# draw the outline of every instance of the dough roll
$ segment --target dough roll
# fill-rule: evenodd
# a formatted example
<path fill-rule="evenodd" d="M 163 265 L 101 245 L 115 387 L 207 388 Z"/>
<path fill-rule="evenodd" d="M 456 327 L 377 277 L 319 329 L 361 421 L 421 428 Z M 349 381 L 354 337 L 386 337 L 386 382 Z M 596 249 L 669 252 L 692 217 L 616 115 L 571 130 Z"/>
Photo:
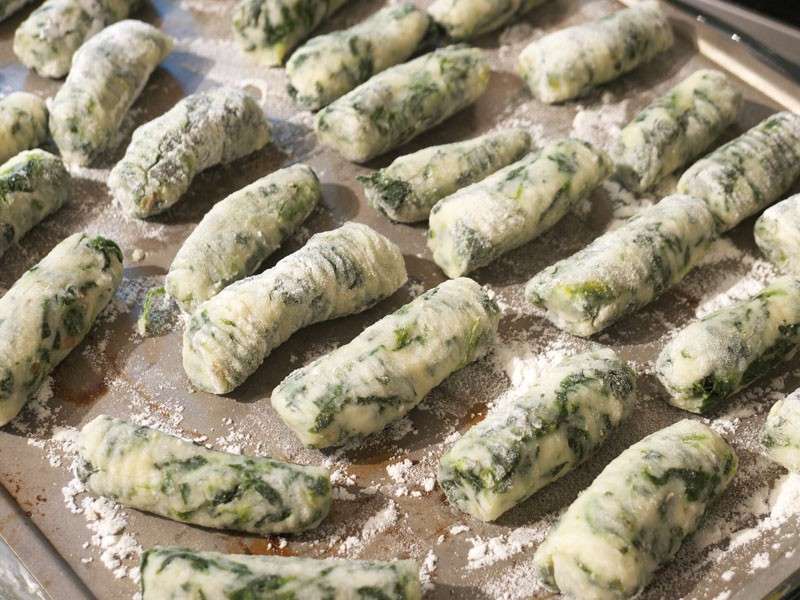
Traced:
<path fill-rule="evenodd" d="M 36 148 L 46 141 L 49 136 L 48 123 L 48 111 L 44 100 L 37 95 L 25 92 L 14 92 L 0 99 L 0 163 L 4 162 L 25 150 Z"/>
<path fill-rule="evenodd" d="M 451 504 L 480 520 L 491 521 L 527 499 L 540 489 L 571 471 L 592 455 L 608 436 L 628 415 L 634 400 L 636 384 L 634 372 L 609 349 L 599 349 L 566 358 L 544 370 L 537 382 L 518 397 L 506 399 L 481 422 L 464 434 L 440 460 L 438 480 Z"/>
<path fill-rule="evenodd" d="M 197 308 L 187 324 L 183 342 L 183 364 L 188 377 L 197 388 L 218 394 L 228 393 L 245 381 L 273 350 L 301 328 L 315 323 L 361 312 L 395 292 L 408 279 L 400 248 L 364 224 L 348 223 L 338 229 L 314 235 L 303 248 L 283 259 L 270 269 L 232 284 Z"/>
<path fill-rule="evenodd" d="M 597 600 L 619 600 L 632 598 L 649 584 L 656 570 L 675 556 L 685 538 L 695 530 L 707 509 L 726 489 L 738 467 L 737 456 L 725 440 L 707 426 L 697 421 L 683 420 L 650 435 L 626 450 L 610 463 L 570 506 L 535 554 L 534 561 L 542 579 L 566 597 Z"/>
<path fill-rule="evenodd" d="M 126 506 L 157 514 L 173 520 L 211 528 L 236 530 L 264 535 L 304 531 L 318 526 L 330 511 L 331 487 L 327 470 L 317 467 L 296 465 L 267 458 L 214 451 L 156 430 L 101 414 L 82 428 L 78 439 L 79 462 L 77 474 L 92 494 L 109 497 Z"/>
<path fill-rule="evenodd" d="M 350 439 L 362 437 L 381 430 L 410 411 L 435 387 L 454 372 L 485 355 L 493 347 L 500 315 L 499 308 L 480 285 L 470 279 L 462 278 L 442 283 L 366 329 L 349 343 L 293 372 L 276 387 L 272 394 L 272 405 L 282 419 L 304 444 L 319 448 L 345 444 Z"/>
<path fill-rule="evenodd" d="M 447 33 L 449 37 L 458 40 L 469 40 L 497 29 L 515 20 L 549 0 L 436 0 L 428 9 L 433 18 Z"/>
<path fill-rule="evenodd" d="M 767 209 L 755 223 L 754 232 L 755 241 L 762 252 L 772 264 L 782 271 L 796 275 L 800 275 L 800 194 L 796 194 Z"/>
<path fill-rule="evenodd" d="M 794 356 L 800 344 L 800 279 L 785 277 L 776 280 L 752 298 L 718 310 L 682 329 L 663 349 L 656 362 L 656 374 L 670 395 L 669 403 L 695 413 L 706 413 L 722 404 L 730 395 L 753 382 L 779 364 Z"/>
<path fill-rule="evenodd" d="M 761 440 L 766 450 L 766 455 L 772 460 L 794 473 L 800 472 L 800 390 L 796 390 L 774 404 L 769 412 L 761 434 Z"/>

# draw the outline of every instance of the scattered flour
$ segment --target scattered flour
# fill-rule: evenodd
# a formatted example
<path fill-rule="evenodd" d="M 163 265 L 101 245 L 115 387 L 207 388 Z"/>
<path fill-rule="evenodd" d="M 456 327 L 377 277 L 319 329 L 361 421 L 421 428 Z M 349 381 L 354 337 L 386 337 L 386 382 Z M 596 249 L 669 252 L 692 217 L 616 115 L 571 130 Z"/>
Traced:
<path fill-rule="evenodd" d="M 472 545 L 467 555 L 467 569 L 479 569 L 510 558 L 527 548 L 542 541 L 546 531 L 546 527 L 529 528 L 525 527 L 520 527 L 507 534 L 486 539 L 479 536 L 468 539 Z"/>

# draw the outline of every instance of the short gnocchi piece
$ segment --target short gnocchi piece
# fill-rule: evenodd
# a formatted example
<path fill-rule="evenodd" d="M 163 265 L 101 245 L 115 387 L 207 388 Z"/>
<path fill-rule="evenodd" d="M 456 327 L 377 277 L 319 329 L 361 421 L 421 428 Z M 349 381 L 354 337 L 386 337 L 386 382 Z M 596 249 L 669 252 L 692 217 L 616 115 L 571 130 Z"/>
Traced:
<path fill-rule="evenodd" d="M 494 409 L 484 420 L 464 434 L 440 459 L 438 480 L 450 503 L 480 520 L 491 521 L 527 499 L 540 489 L 571 471 L 589 457 L 628 415 L 634 400 L 636 385 L 634 372 L 609 349 L 604 348 L 574 355 L 544 369 L 533 386 L 518 397 L 508 399 Z"/>
<path fill-rule="evenodd" d="M 306 165 L 297 164 L 265 176 L 214 205 L 182 245 L 171 265 L 165 281 L 166 292 L 174 298 L 182 310 L 189 312 L 230 284 L 254 273 L 265 259 L 275 251 L 300 226 L 316 207 L 321 197 L 320 183 L 314 171 Z"/>
<path fill-rule="evenodd" d="M 381 430 L 413 409 L 435 387 L 453 373 L 485 355 L 493 347 L 500 315 L 499 308 L 480 285 L 470 279 L 462 278 L 442 283 L 366 329 L 349 343 L 293 372 L 276 387 L 272 394 L 272 405 L 282 419 L 304 444 L 318 448 L 336 446 Z"/>
<path fill-rule="evenodd" d="M 796 390 L 775 403 L 770 410 L 762 430 L 761 440 L 766 450 L 766 455 L 772 460 L 794 473 L 800 473 L 800 390 Z"/>
<path fill-rule="evenodd" d="M 331 489 L 328 471 L 318 467 L 296 465 L 267 458 L 214 451 L 145 426 L 139 426 L 101 414 L 82 428 L 78 441 L 79 463 L 76 474 L 94 495 L 107 496 L 124 505 L 186 523 L 207 527 L 256 533 L 261 535 L 298 532 L 317 527 L 328 514 L 331 502 Z"/>
<path fill-rule="evenodd" d="M 433 18 L 447 33 L 449 37 L 458 40 L 468 40 L 493 31 L 528 13 L 549 0 L 436 0 L 428 9 Z"/>
<path fill-rule="evenodd" d="M 620 227 L 597 238 L 585 248 L 539 272 L 526 284 L 525 295 L 529 302 L 546 310 L 548 319 L 558 327 L 576 335 L 588 337 L 604 329 L 628 314 L 648 304 L 666 290 L 681 281 L 700 261 L 716 237 L 714 219 L 704 201 L 689 196 L 673 195 L 636 215 Z"/>
<path fill-rule="evenodd" d="M 273 350 L 300 329 L 311 324 L 363 311 L 395 292 L 408 279 L 400 248 L 364 224 L 348 223 L 338 229 L 314 235 L 303 248 L 283 259 L 270 269 L 232 284 L 198 307 L 191 316 L 184 333 L 183 346 L 183 364 L 188 377 L 197 388 L 218 394 L 230 392 L 246 380 Z"/>
<path fill-rule="evenodd" d="M 429 220 L 428 243 L 436 263 L 450 277 L 459 277 L 488 264 L 507 252 L 531 241 L 558 223 L 574 205 L 586 197 L 611 173 L 612 163 L 605 153 L 580 140 L 567 139 L 554 142 L 472 185 L 462 189 L 438 202 L 431 211 Z"/>
<path fill-rule="evenodd" d="M 25 92 L 14 92 L 0 99 L 0 163 L 4 162 L 23 151 L 35 148 L 45 142 L 49 136 L 48 125 L 48 111 L 44 100 L 37 95 Z"/>
<path fill-rule="evenodd" d="M 292 557 L 220 554 L 216 552 L 198 552 L 181 548 L 155 547 L 144 552 L 141 563 L 142 600 L 171 600 L 203 598 L 214 599 L 229 598 L 233 600 L 283 599 L 324 600 L 421 600 L 422 594 L 419 579 L 419 565 L 413 560 L 400 560 L 388 562 Z"/>
<path fill-rule="evenodd" d="M 150 25 L 136 20 L 125 20 L 108 27 L 90 39 L 75 55 L 70 73 L 65 82 L 54 97 L 51 107 L 49 124 L 51 133 L 66 163 L 87 166 L 110 148 L 122 120 L 141 92 L 152 72 L 172 49 L 173 40 Z"/>
<path fill-rule="evenodd" d="M 317 111 L 366 81 L 372 76 L 406 60 L 419 48 L 431 25 L 430 18 L 426 13 L 409 2 L 386 7 L 360 23 L 348 29 L 314 37 L 294 52 L 286 65 L 290 96 L 303 108 Z"/>
<path fill-rule="evenodd" d="M 733 478 L 738 466 L 737 456 L 724 439 L 699 421 L 683 420 L 646 437 L 626 450 L 610 463 L 571 505 L 534 555 L 534 562 L 544 582 L 571 599 L 618 600 L 633 598 L 650 583 L 656 570 L 676 555 L 685 538 L 695 530 L 708 508 L 725 490 Z"/>
<path fill-rule="evenodd" d="M 175 204 L 188 189 L 195 176 L 200 172 L 215 165 L 227 164 L 263 148 L 270 141 L 270 130 L 265 115 L 256 101 L 244 91 L 230 87 L 221 87 L 187 96 L 163 115 L 139 127 L 134 133 L 124 158 L 113 168 L 109 176 L 108 185 L 114 198 L 129 215 L 139 218 L 146 218 L 162 212 Z"/>
<path fill-rule="evenodd" d="M 407 142 L 475 102 L 486 90 L 490 77 L 490 67 L 484 53 L 478 48 L 457 45 L 438 49 L 408 62 L 383 71 L 317 113 L 315 127 L 318 139 L 323 145 L 333 148 L 348 160 L 361 163 L 385 153 Z"/>
<path fill-rule="evenodd" d="M 534 96 L 542 102 L 557 103 L 583 95 L 595 87 L 613 80 L 649 61 L 672 46 L 674 38 L 670 22 L 655 0 L 645 0 L 632 7 L 618 11 L 600 20 L 559 30 L 534 41 L 521 52 L 519 59 L 519 70 Z"/>
<path fill-rule="evenodd" d="M 0 299 L 0 426 L 5 425 L 15 417 L 31 397 L 36 394 L 45 378 L 86 336 L 98 315 L 110 301 L 122 279 L 122 251 L 113 241 L 100 237 L 91 237 L 77 232 L 59 243 L 40 262 L 25 273 Z"/>
<path fill-rule="evenodd" d="M 800 194 L 796 194 L 767 209 L 756 222 L 754 229 L 755 240 L 762 253 L 780 270 L 796 275 L 800 275 Z"/>
<path fill-rule="evenodd" d="M 684 410 L 704 414 L 718 407 L 732 394 L 758 379 L 777 365 L 793 357 L 800 346 L 800 279 L 785 276 L 774 281 L 753 297 L 716 311 L 684 328 L 663 349 L 656 362 L 656 374 L 670 395 L 670 403 Z"/>
<path fill-rule="evenodd" d="M 466 141 L 430 147 L 395 159 L 390 165 L 367 176 L 357 177 L 364 187 L 366 197 L 371 205 L 394 221 L 408 223 L 426 220 L 432 207 L 440 200 L 461 188 L 481 180 L 498 170 L 519 159 L 531 148 L 531 138 L 528 132 L 522 129 L 505 129 L 486 134 Z"/>

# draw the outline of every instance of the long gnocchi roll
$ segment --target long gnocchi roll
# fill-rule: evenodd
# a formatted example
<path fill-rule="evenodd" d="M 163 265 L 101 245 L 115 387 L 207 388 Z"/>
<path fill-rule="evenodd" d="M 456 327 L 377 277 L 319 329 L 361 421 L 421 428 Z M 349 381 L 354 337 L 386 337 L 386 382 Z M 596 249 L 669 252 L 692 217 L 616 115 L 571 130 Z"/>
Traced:
<path fill-rule="evenodd" d="M 353 89 L 374 75 L 392 66 L 406 61 L 418 48 L 428 32 L 431 23 L 428 14 L 410 3 L 405 3 L 386 7 L 362 22 L 348 29 L 314 37 L 294 52 L 286 66 L 290 95 L 301 107 L 312 110 L 320 109 Z"/>
<path fill-rule="evenodd" d="M 183 338 L 183 366 L 195 387 L 217 394 L 228 393 L 245 381 L 274 349 L 303 327 L 319 322 L 361 312 L 395 292 L 408 279 L 400 248 L 364 224 L 348 223 L 338 229 L 314 235 L 304 247 L 280 261 L 267 271 L 232 284 L 197 308 L 188 322 Z"/>
<path fill-rule="evenodd" d="M 180 248 L 168 272 L 165 285 L 167 293 L 176 300 L 182 310 L 189 312 L 230 284 L 252 274 L 305 220 L 317 205 L 321 196 L 320 183 L 314 171 L 306 165 L 298 164 L 270 174 L 234 193 L 215 205 L 204 217 Z"/>
<path fill-rule="evenodd" d="M 567 597 L 598 600 L 617 600 L 631 598 L 647 586 L 660 566 L 674 558 L 685 538 L 695 530 L 707 509 L 724 492 L 738 468 L 738 457 L 724 439 L 704 424 L 690 420 L 682 420 L 646 437 L 626 450 L 610 463 L 570 506 L 535 554 L 534 561 L 542 579 Z"/>
<path fill-rule="evenodd" d="M 648 304 L 667 289 L 681 281 L 700 261 L 715 238 L 714 219 L 703 201 L 689 196 L 673 195 L 633 217 L 622 226 L 597 238 L 585 248 L 539 272 L 526 285 L 525 296 L 533 304 L 547 310 L 546 317 L 559 328 L 579 336 L 589 336 L 606 328 L 624 316 Z"/>
<path fill-rule="evenodd" d="M 145 218 L 162 212 L 175 204 L 188 189 L 193 179 L 199 172 L 216 165 L 229 163 L 264 147 L 270 140 L 269 125 L 258 103 L 244 91 L 229 87 L 222 87 L 188 96 L 163 115 L 139 127 L 134 134 L 124 157 L 111 171 L 107 184 L 114 198 L 128 214 L 140 218 Z"/>
<path fill-rule="evenodd" d="M 36 225 L 49 215 L 61 208 L 70 197 L 70 178 L 60 158 L 44 151 L 36 149 L 22 152 L 0 166 L 0 256 Z"/>
<path fill-rule="evenodd" d="M 793 472 L 800 472 L 800 390 L 796 390 L 774 404 L 769 412 L 761 433 L 761 440 L 766 450 L 766 455 L 772 460 Z"/>
<path fill-rule="evenodd" d="M 126 18 L 142 4 L 141 0 L 97 0 L 88 2 L 84 0 L 46 0 L 19 27 L 15 32 L 13 50 L 22 63 L 42 76 L 54 78 L 64 77 L 70 70 L 75 53 L 85 42 L 108 26 Z"/>
<path fill-rule="evenodd" d="M 449 501 L 459 509 L 483 521 L 491 521 L 527 499 L 540 489 L 569 472 L 588 458 L 629 414 L 635 396 L 635 374 L 611 349 L 599 349 L 569 357 L 548 368 L 534 385 L 519 396 L 502 403 L 480 423 L 464 434 L 440 460 L 438 480 Z"/>
<path fill-rule="evenodd" d="M 2 21 L 19 10 L 32 0 L 0 0 L 0 21 Z"/>
<path fill-rule="evenodd" d="M 485 355 L 494 344 L 500 313 L 499 308 L 480 285 L 470 279 L 461 278 L 443 283 L 366 329 L 348 344 L 293 372 L 274 389 L 271 400 L 273 408 L 304 444 L 319 448 L 341 445 L 349 440 L 379 431 L 414 408 L 428 393 L 454 372 Z"/>
<path fill-rule="evenodd" d="M 580 140 L 564 139 L 550 144 L 538 152 L 529 155 L 486 178 L 443 199 L 434 206 L 430 213 L 428 237 L 428 245 L 432 251 L 434 260 L 449 277 L 458 277 L 488 264 L 507 252 L 532 240 L 555 225 L 575 204 L 589 195 L 611 173 L 612 163 L 605 153 Z"/>
<path fill-rule="evenodd" d="M 52 101 L 49 122 L 51 133 L 65 161 L 84 166 L 90 164 L 112 144 L 123 118 L 141 92 L 152 72 L 171 50 L 173 40 L 149 24 L 133 20 L 127 20 L 112 25 L 90 39 L 75 55 L 69 76 Z"/>
<path fill-rule="evenodd" d="M 371 205 L 394 221 L 408 223 L 426 220 L 432 207 L 440 200 L 461 188 L 481 180 L 498 170 L 519 159 L 531 148 L 531 137 L 524 129 L 504 129 L 465 141 L 431 147 L 395 159 L 390 165 L 367 176 L 357 177 L 364 187 L 366 197 Z"/>
<path fill-rule="evenodd" d="M 705 69 L 697 71 L 641 111 L 622 131 L 610 154 L 615 163 L 617 175 L 628 189 L 640 192 L 647 190 L 662 178 L 691 161 L 705 151 L 736 118 L 742 102 L 742 96 L 727 76 L 716 70 Z"/>
<path fill-rule="evenodd" d="M 403 144 L 476 101 L 487 88 L 490 76 L 490 67 L 481 49 L 462 46 L 449 46 L 424 55 L 409 62 L 389 68 L 326 107 L 317 114 L 315 124 L 317 135 L 321 143 L 334 149 L 351 161 L 364 162 Z"/>
<path fill-rule="evenodd" d="M 242 48 L 267 66 L 280 66 L 291 50 L 310 35 L 320 24 L 345 4 L 348 0 L 241 0 L 234 9 L 233 18 L 233 30 Z"/>
<path fill-rule="evenodd" d="M 609 82 L 649 61 L 672 46 L 674 38 L 670 23 L 655 0 L 647 0 L 596 21 L 559 30 L 534 41 L 521 52 L 519 59 L 519 69 L 534 96 L 542 102 L 555 103 L 578 97 L 599 85 Z"/>
<path fill-rule="evenodd" d="M 32 396 L 36 394 L 45 378 L 85 337 L 97 316 L 112 298 L 122 278 L 122 252 L 114 242 L 101 237 L 90 237 L 81 233 L 77 233 L 62 241 L 36 265 L 25 273 L 0 300 L 0 427 L 13 419 Z"/>
<path fill-rule="evenodd" d="M 800 276 L 800 194 L 796 194 L 767 209 L 756 222 L 754 229 L 755 240 L 762 253 L 780 270 Z"/>
<path fill-rule="evenodd" d="M 4 162 L 21 152 L 41 145 L 48 137 L 48 113 L 45 101 L 35 94 L 24 92 L 14 92 L 0 99 L 0 163 Z"/>
<path fill-rule="evenodd" d="M 242 599 L 365 600 L 420 600 L 422 596 L 418 564 L 410 560 L 400 560 L 389 562 L 273 556 L 235 555 L 212 552 L 198 552 L 182 548 L 156 547 L 143 552 L 141 567 L 143 600 L 186 600 L 198 598 L 219 599 Z"/>
<path fill-rule="evenodd" d="M 467 40 L 495 30 L 520 17 L 549 0 L 436 0 L 428 9 L 433 18 L 447 33 L 452 38 L 458 40 Z"/>
<path fill-rule="evenodd" d="M 748 131 L 692 165 L 680 178 L 677 188 L 678 192 L 690 194 L 706 201 L 716 220 L 721 231 L 726 231 L 736 226 L 745 219 L 770 205 L 783 195 L 800 175 L 800 114 L 782 112 L 769 117 Z"/>
<path fill-rule="evenodd" d="M 794 356 L 800 346 L 800 279 L 784 277 L 776 280 L 752 298 L 718 310 L 684 328 L 663 349 L 656 362 L 656 374 L 670 395 L 670 403 L 680 408 L 697 413 L 706 413 L 723 403 L 731 394 L 748 385 L 782 362 Z"/>
<path fill-rule="evenodd" d="M 323 468 L 291 464 L 267 458 L 214 451 L 145 426 L 139 426 L 101 414 L 82 428 L 78 441 L 79 461 L 77 474 L 91 493 L 112 498 L 121 504 L 194 525 L 262 534 L 297 532 L 317 527 L 330 511 L 331 489 L 328 471 Z"/>

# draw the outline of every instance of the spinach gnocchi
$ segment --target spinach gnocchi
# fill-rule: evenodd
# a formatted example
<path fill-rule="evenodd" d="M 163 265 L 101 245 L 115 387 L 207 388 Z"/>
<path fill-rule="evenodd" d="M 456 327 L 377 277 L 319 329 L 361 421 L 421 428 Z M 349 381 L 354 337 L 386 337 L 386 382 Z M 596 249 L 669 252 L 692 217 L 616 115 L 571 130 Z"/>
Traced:
<path fill-rule="evenodd" d="M 246 600 L 271 599 L 300 600 L 421 600 L 422 594 L 419 579 L 419 566 L 412 560 L 397 560 L 388 562 L 249 555 L 228 555 L 215 552 L 198 552 L 181 548 L 155 547 L 144 552 L 141 563 L 142 589 L 142 600 L 217 599 Z"/>
<path fill-rule="evenodd" d="M 591 455 L 629 414 L 635 396 L 635 374 L 612 350 L 603 348 L 569 357 L 543 370 L 534 384 L 515 397 L 503 400 L 483 421 L 464 434 L 440 460 L 438 480 L 451 504 L 482 521 L 491 521 L 527 499 L 540 489 L 571 471 Z"/>
<path fill-rule="evenodd" d="M 454 372 L 485 355 L 494 344 L 500 313 L 499 308 L 480 285 L 470 279 L 462 278 L 442 283 L 366 329 L 349 343 L 293 372 L 276 387 L 272 394 L 272 407 L 305 445 L 316 447 L 330 447 L 379 431 L 411 410 L 435 387 Z"/>
<path fill-rule="evenodd" d="M 468 40 L 497 29 L 524 15 L 549 0 L 436 0 L 428 9 L 433 18 L 447 33 L 449 37 L 458 40 Z"/>
<path fill-rule="evenodd" d="M 703 69 L 695 72 L 664 95 L 658 98 L 637 115 L 622 131 L 611 152 L 611 156 L 615 163 L 617 175 L 628 189 L 640 192 L 647 190 L 657 182 L 703 153 L 736 118 L 742 102 L 742 96 L 727 76 L 717 70 Z"/>
<path fill-rule="evenodd" d="M 649 61 L 672 46 L 674 41 L 672 29 L 666 16 L 655 0 L 645 0 L 636 3 L 633 7 L 621 10 L 594 22 L 566 28 L 547 35 L 534 41 L 521 52 L 519 59 L 519 70 L 534 96 L 542 102 L 555 103 L 575 98 L 586 93 L 596 86 L 609 82 Z"/>
<path fill-rule="evenodd" d="M 489 133 L 466 141 L 430 147 L 395 159 L 390 165 L 367 176 L 357 177 L 364 187 L 366 198 L 371 205 L 394 221 L 408 223 L 426 220 L 432 207 L 440 200 L 461 188 L 481 180 L 498 170 L 519 159 L 530 150 L 531 136 L 524 129 L 505 129 Z"/>
<path fill-rule="evenodd" d="M 531 241 L 560 221 L 573 206 L 586 197 L 610 174 L 612 165 L 605 153 L 580 140 L 567 139 L 554 142 L 491 175 L 484 180 L 462 189 L 438 202 L 430 212 L 428 242 L 435 261 L 449 277 L 458 277 L 488 264 L 509 251 Z"/>
<path fill-rule="evenodd" d="M 315 127 L 319 142 L 336 150 L 351 162 L 363 162 L 392 150 L 438 124 L 476 101 L 487 88 L 490 76 L 490 65 L 481 49 L 457 45 L 438 49 L 406 63 L 392 67 L 378 74 L 323 109 L 316 116 Z"/>
<path fill-rule="evenodd" d="M 667 289 L 681 281 L 700 261 L 716 237 L 713 216 L 703 201 L 689 196 L 673 195 L 633 217 L 620 227 L 597 238 L 585 248 L 539 272 L 526 285 L 525 296 L 532 304 L 547 309 L 546 317 L 559 328 L 579 336 L 589 336 L 606 328 L 624 316 L 648 304 Z"/>
<path fill-rule="evenodd" d="M 400 248 L 364 224 L 348 223 L 338 229 L 314 235 L 303 248 L 283 259 L 270 269 L 232 284 L 198 307 L 189 320 L 183 338 L 183 364 L 188 377 L 197 388 L 218 394 L 228 393 L 245 381 L 274 349 L 300 329 L 311 324 L 363 311 L 395 292 L 408 279 Z"/>
<path fill-rule="evenodd" d="M 49 136 L 48 125 L 48 111 L 44 100 L 37 95 L 25 92 L 14 92 L 0 99 L 0 163 L 4 162 L 25 150 L 35 148 L 45 142 Z"/>
<path fill-rule="evenodd" d="M 409 3 L 387 6 L 362 22 L 348 29 L 314 37 L 294 52 L 286 65 L 290 96 L 303 108 L 314 110 L 322 108 L 366 81 L 375 74 L 407 60 L 420 46 L 430 27 L 430 19 L 426 12 Z"/>
<path fill-rule="evenodd" d="M 141 0 L 45 0 L 19 27 L 15 33 L 13 47 L 15 53 L 22 63 L 43 77 L 62 78 L 74 67 L 73 58 L 77 51 L 85 42 L 108 26 L 126 18 L 141 6 Z M 94 60 L 101 60 L 100 56 L 95 55 Z"/>
<path fill-rule="evenodd" d="M 36 394 L 47 376 L 86 336 L 98 315 L 110 301 L 122 279 L 122 252 L 114 242 L 99 236 L 91 237 L 81 233 L 77 233 L 60 242 L 36 265 L 23 274 L 0 300 L 0 427 L 15 417 L 30 398 Z"/>
<path fill-rule="evenodd" d="M 762 376 L 777 365 L 795 355 L 800 345 L 800 280 L 790 277 L 778 278 L 753 297 L 716 311 L 689 325 L 678 333 L 661 352 L 656 363 L 656 374 L 670 395 L 670 403 L 680 408 L 697 413 L 706 413 L 722 404 L 730 395 Z"/>
<path fill-rule="evenodd" d="M 135 130 L 124 158 L 111 170 L 108 186 L 114 198 L 128 214 L 138 218 L 145 218 L 162 212 L 175 204 L 188 189 L 195 176 L 200 172 L 215 165 L 226 164 L 252 153 L 266 145 L 270 139 L 269 125 L 258 103 L 244 91 L 230 87 L 221 87 L 188 96 L 179 102 L 169 111 Z"/>
<path fill-rule="evenodd" d="M 706 201 L 716 220 L 720 231 L 727 231 L 780 198 L 800 176 L 800 114 L 782 112 L 769 117 L 745 133 L 694 164 L 683 174 L 678 183 L 678 192 L 692 195 Z"/>
<path fill-rule="evenodd" d="M 189 312 L 230 284 L 254 273 L 265 259 L 275 251 L 303 222 L 316 207 L 321 197 L 320 183 L 314 171 L 306 165 L 298 164 L 275 172 L 260 179 L 220 201 L 208 212 L 180 248 L 171 265 L 165 281 L 166 292 L 176 300 L 182 310 Z"/>
<path fill-rule="evenodd" d="M 153 26 L 134 20 L 125 20 L 106 28 L 86 42 L 75 55 L 69 75 L 53 99 L 49 119 L 50 130 L 65 162 L 85 166 L 91 163 L 112 146 L 122 120 L 141 92 L 152 72 L 171 50 L 173 41 Z"/>
<path fill-rule="evenodd" d="M 690 420 L 682 420 L 646 437 L 626 450 L 610 463 L 570 506 L 535 554 L 534 561 L 543 581 L 569 598 L 612 600 L 632 598 L 647 586 L 658 568 L 674 558 L 685 538 L 695 530 L 707 509 L 726 489 L 738 467 L 738 458 L 724 439 L 704 424 Z"/>
<path fill-rule="evenodd" d="M 60 158 L 41 150 L 37 149 L 21 152 L 0 167 L 0 257 L 36 225 L 48 216 L 59 209 L 68 201 L 70 194 L 70 177 Z"/>
<path fill-rule="evenodd" d="M 291 50 L 307 37 L 324 21 L 345 4 L 348 0 L 240 0 L 233 12 L 233 26 L 234 32 L 243 50 L 267 66 L 280 66 Z"/>
<path fill-rule="evenodd" d="M 800 194 L 796 194 L 767 209 L 756 222 L 754 229 L 755 241 L 762 252 L 778 269 L 796 275 L 800 275 Z"/>
<path fill-rule="evenodd" d="M 214 451 L 145 426 L 139 426 L 101 414 L 82 428 L 78 442 L 79 461 L 77 475 L 91 493 L 112 498 L 121 504 L 194 525 L 262 534 L 297 532 L 317 527 L 330 511 L 331 487 L 327 470 L 317 467 L 296 465 L 267 458 Z"/>
<path fill-rule="evenodd" d="M 768 414 L 762 430 L 761 440 L 766 450 L 766 455 L 772 460 L 794 473 L 800 472 L 800 390 L 796 390 L 773 405 Z"/>

